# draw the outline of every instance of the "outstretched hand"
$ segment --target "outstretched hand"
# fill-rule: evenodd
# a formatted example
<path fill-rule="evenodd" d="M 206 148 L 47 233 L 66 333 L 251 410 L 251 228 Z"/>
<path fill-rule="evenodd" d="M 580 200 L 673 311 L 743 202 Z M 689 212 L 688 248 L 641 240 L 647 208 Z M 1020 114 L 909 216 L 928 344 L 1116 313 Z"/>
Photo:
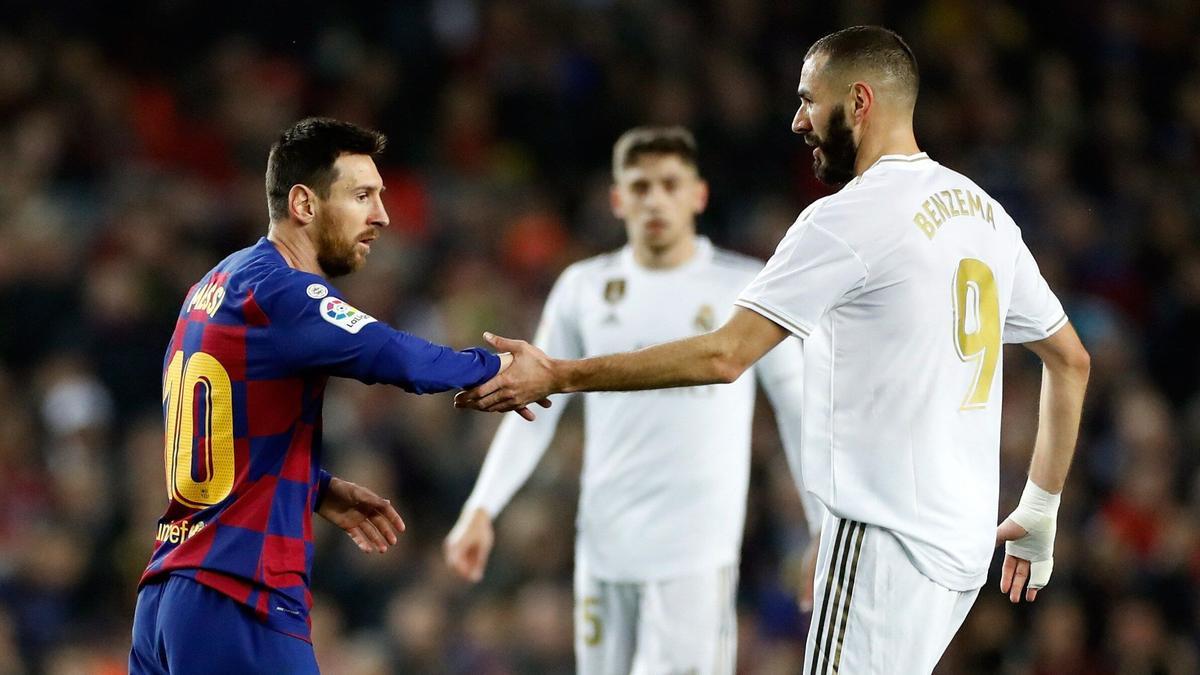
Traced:
<path fill-rule="evenodd" d="M 541 350 L 525 341 L 508 339 L 485 332 L 484 338 L 492 346 L 501 352 L 502 367 L 497 375 L 487 382 L 472 389 L 459 392 L 454 399 L 454 406 L 488 412 L 504 412 L 515 411 L 527 420 L 532 421 L 536 415 L 525 406 L 534 402 L 546 409 L 552 405 L 547 395 L 555 393 L 551 359 Z"/>
<path fill-rule="evenodd" d="M 476 508 L 469 511 L 464 511 L 444 542 L 443 549 L 446 564 L 461 577 L 472 582 L 481 581 L 494 541 L 494 532 L 490 516 L 482 509 Z"/>
<path fill-rule="evenodd" d="M 1020 603 L 1022 595 L 1022 590 L 1025 590 L 1025 599 L 1030 602 L 1034 601 L 1040 588 L 1032 585 L 1026 588 L 1031 576 L 1031 561 L 1010 554 L 1006 554 L 1003 565 L 1000 580 L 1000 591 L 1007 595 L 1012 603 Z M 996 536 L 996 545 L 1020 539 L 1027 535 L 1027 531 L 1010 519 L 1007 519 L 998 526 Z"/>
<path fill-rule="evenodd" d="M 363 553 L 384 552 L 398 541 L 398 534 L 406 529 L 405 523 L 389 501 L 381 497 L 368 488 L 334 477 L 330 482 L 317 513 L 346 532 Z"/>

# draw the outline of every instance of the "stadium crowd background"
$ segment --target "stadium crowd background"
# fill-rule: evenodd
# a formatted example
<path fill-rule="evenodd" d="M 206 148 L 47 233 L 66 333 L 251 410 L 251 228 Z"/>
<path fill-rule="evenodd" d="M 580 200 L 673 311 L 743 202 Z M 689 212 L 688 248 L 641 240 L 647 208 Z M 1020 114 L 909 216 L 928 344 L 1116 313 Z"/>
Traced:
<path fill-rule="evenodd" d="M 146 561 L 163 504 L 160 375 L 163 350 L 185 291 L 216 261 L 266 233 L 263 175 L 267 147 L 280 129 L 308 113 L 329 115 L 380 128 L 392 138 L 381 164 L 392 225 L 364 271 L 339 282 L 349 301 L 398 327 L 460 347 L 479 343 L 482 329 L 529 337 L 549 286 L 565 264 L 622 244 L 624 232 L 606 209 L 611 143 L 635 123 L 681 123 L 695 129 L 713 196 L 701 229 L 720 244 L 765 258 L 802 207 L 825 192 L 812 178 L 809 151 L 789 130 L 802 56 L 813 39 L 843 25 L 884 22 L 908 37 L 924 71 L 917 117 L 919 143 L 936 159 L 971 176 L 1012 211 L 1094 358 L 1081 443 L 1061 513 L 1054 580 L 1034 606 L 1010 607 L 990 580 L 939 673 L 1200 673 L 1200 348 L 1200 4 L 1187 0 L 1066 2 L 713 0 L 701 3 L 621 0 L 242 3 L 235 13 L 195 0 L 169 3 L 6 2 L 0 33 L 0 615 L 0 673 L 123 672 L 137 577 Z M 325 412 L 327 466 L 396 500 L 411 529 L 385 556 L 363 556 L 326 523 L 318 526 L 314 621 L 317 656 L 328 673 L 565 673 L 573 670 L 570 574 L 581 433 L 578 415 L 568 418 L 534 478 L 498 521 L 498 543 L 484 582 L 472 588 L 450 576 L 439 546 L 469 490 L 498 417 L 452 411 L 449 395 L 422 397 L 345 382 L 330 386 Z M 767 411 L 758 418 L 741 579 L 739 673 L 799 673 L 806 623 L 793 604 L 799 557 L 806 541 L 800 508 Z M 1017 349 L 1005 374 L 1002 513 L 1016 502 L 1035 431 L 1039 364 Z"/>

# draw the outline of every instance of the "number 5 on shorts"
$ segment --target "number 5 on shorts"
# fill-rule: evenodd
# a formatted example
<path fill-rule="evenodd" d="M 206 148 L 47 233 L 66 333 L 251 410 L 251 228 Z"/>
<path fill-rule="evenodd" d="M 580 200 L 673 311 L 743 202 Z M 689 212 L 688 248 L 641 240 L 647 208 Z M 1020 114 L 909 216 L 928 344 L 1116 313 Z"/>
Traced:
<path fill-rule="evenodd" d="M 582 607 L 583 621 L 588 625 L 587 632 L 584 639 L 587 646 L 592 647 L 600 644 L 603 637 L 603 628 L 600 615 L 595 612 L 595 608 L 600 604 L 600 598 L 596 597 L 584 597 Z"/>
<path fill-rule="evenodd" d="M 976 364 L 975 376 L 960 409 L 965 410 L 983 408 L 987 405 L 999 359 L 1001 347 L 1001 337 L 998 296 L 993 272 L 982 260 L 964 257 L 959 263 L 954 277 L 955 345 L 959 358 L 965 362 L 972 361 Z"/>

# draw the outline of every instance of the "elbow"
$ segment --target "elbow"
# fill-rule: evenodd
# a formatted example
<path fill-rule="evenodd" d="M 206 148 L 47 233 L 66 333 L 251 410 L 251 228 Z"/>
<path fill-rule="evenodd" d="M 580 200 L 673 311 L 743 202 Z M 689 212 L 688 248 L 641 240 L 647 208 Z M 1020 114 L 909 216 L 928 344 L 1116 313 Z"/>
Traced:
<path fill-rule="evenodd" d="M 1062 369 L 1086 380 L 1090 373 L 1091 365 L 1091 358 L 1089 353 L 1080 341 L 1075 339 L 1068 349 L 1064 350 L 1060 357 L 1060 366 Z"/>
<path fill-rule="evenodd" d="M 1046 362 L 1048 368 L 1070 376 L 1074 379 L 1085 381 L 1089 378 L 1091 367 L 1091 356 L 1081 343 L 1076 342 L 1070 349 L 1063 350 L 1053 359 Z"/>
<path fill-rule="evenodd" d="M 737 380 L 748 369 L 748 364 L 744 363 L 732 351 L 723 351 L 714 355 L 711 361 L 714 381 L 720 384 L 730 384 Z"/>
<path fill-rule="evenodd" d="M 1091 358 L 1089 353 L 1081 344 L 1073 355 L 1070 366 L 1074 371 L 1085 379 L 1090 375 L 1091 365 Z"/>
<path fill-rule="evenodd" d="M 1081 345 L 1071 360 L 1070 368 L 1079 382 L 1086 384 L 1090 378 L 1091 364 L 1091 356 Z"/>

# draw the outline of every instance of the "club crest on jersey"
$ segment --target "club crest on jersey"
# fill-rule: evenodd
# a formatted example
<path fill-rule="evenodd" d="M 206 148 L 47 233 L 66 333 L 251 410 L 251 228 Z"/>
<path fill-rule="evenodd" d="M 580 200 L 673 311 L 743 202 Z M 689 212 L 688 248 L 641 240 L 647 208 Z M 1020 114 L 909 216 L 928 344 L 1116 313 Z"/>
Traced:
<path fill-rule="evenodd" d="M 621 300 L 624 296 L 626 288 L 626 281 L 623 279 L 611 279 L 606 282 L 603 295 L 605 301 L 611 304 L 615 304 Z"/>
<path fill-rule="evenodd" d="M 320 302 L 320 312 L 323 319 L 328 322 L 343 329 L 352 334 L 356 334 L 365 326 L 376 321 L 376 319 L 336 297 L 328 297 Z"/>
<path fill-rule="evenodd" d="M 694 327 L 699 331 L 704 332 L 712 331 L 715 327 L 715 312 L 712 306 L 707 304 L 701 306 L 696 315 L 693 322 Z"/>

